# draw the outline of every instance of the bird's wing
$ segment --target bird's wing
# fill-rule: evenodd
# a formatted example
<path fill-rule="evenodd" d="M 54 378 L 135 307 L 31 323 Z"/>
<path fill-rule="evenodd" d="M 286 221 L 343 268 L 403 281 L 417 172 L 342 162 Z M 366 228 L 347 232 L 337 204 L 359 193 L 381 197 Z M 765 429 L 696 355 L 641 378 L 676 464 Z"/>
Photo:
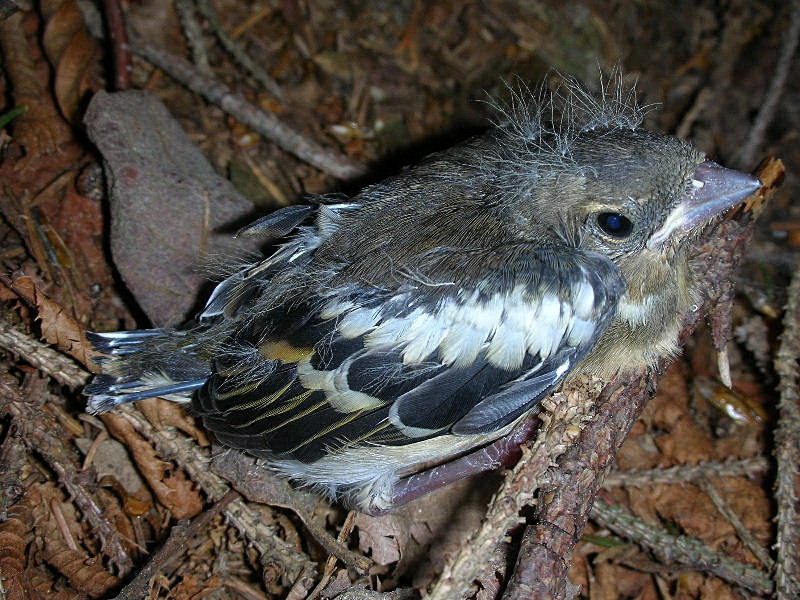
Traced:
<path fill-rule="evenodd" d="M 522 243 L 511 247 L 464 253 L 439 248 L 422 262 L 428 270 L 417 274 L 415 285 L 407 282 L 393 290 L 353 284 L 325 288 L 270 311 L 266 318 L 274 323 L 270 331 L 250 340 L 252 353 L 221 354 L 214 366 L 214 374 L 198 395 L 194 405 L 223 443 L 263 455 L 311 461 L 344 446 L 376 444 L 401 445 L 447 433 L 465 435 L 492 432 L 513 421 L 551 391 L 589 352 L 614 315 L 624 285 L 616 266 L 603 256 L 573 248 L 539 248 Z M 234 292 L 248 276 L 233 276 L 210 301 L 212 316 L 225 312 L 228 296 L 244 296 Z M 479 284 L 474 287 L 447 281 L 462 281 L 467 268 Z"/>

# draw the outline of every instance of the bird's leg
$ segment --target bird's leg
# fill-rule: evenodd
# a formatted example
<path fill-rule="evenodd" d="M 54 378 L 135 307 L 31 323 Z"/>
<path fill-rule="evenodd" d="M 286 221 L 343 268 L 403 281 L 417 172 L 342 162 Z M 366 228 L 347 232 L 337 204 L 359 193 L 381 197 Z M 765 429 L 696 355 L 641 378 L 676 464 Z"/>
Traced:
<path fill-rule="evenodd" d="M 522 454 L 520 445 L 533 438 L 541 422 L 536 416 L 529 416 L 522 420 L 510 433 L 479 449 L 453 460 L 420 472 L 401 478 L 394 487 L 391 507 L 384 510 L 369 511 L 375 516 L 389 512 L 429 493 L 468 476 L 496 469 L 502 466 L 510 467 L 516 464 Z"/>

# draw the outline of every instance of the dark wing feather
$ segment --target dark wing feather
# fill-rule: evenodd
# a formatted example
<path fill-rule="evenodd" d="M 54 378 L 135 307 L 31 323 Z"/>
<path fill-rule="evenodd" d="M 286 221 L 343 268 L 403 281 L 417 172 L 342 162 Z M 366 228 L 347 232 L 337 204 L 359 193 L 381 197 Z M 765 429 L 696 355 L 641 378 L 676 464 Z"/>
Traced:
<path fill-rule="evenodd" d="M 268 240 L 280 238 L 289 234 L 314 212 L 314 207 L 305 205 L 292 205 L 280 209 L 260 218 L 237 231 L 236 236 L 255 237 Z"/>
<path fill-rule="evenodd" d="M 493 432 L 513 421 L 553 389 L 586 356 L 613 317 L 623 285 L 616 267 L 605 258 L 573 249 L 521 252 L 516 247 L 506 260 L 499 259 L 494 248 L 490 264 L 479 277 L 481 288 L 437 290 L 437 295 L 409 290 L 393 292 L 378 288 L 355 290 L 353 285 L 325 291 L 325 297 L 266 316 L 277 324 L 266 337 L 253 331 L 246 342 L 259 349 L 251 358 L 257 363 L 234 370 L 217 365 L 214 375 L 196 397 L 195 407 L 222 442 L 260 455 L 309 461 L 346 446 L 374 444 L 404 445 L 446 433 L 465 435 Z M 453 254 L 435 265 L 440 272 L 464 268 Z M 466 259 L 473 270 L 481 258 L 473 253 Z M 524 358 L 518 358 L 517 346 L 525 340 Z M 541 328 L 541 341 L 536 338 L 537 327 Z M 259 373 L 257 381 L 246 373 Z"/>
<path fill-rule="evenodd" d="M 492 366 L 484 359 L 478 359 L 468 366 L 460 369 L 448 368 L 398 397 L 394 404 L 392 411 L 400 422 L 410 427 L 426 429 L 446 429 L 462 419 L 473 403 L 499 389 L 512 378 L 512 372 Z M 533 359 L 529 358 L 528 366 Z"/>
<path fill-rule="evenodd" d="M 571 369 L 573 365 L 577 364 L 588 351 L 590 347 L 581 348 L 564 348 L 541 366 L 536 375 L 513 383 L 494 393 L 487 396 L 475 405 L 450 428 L 453 434 L 460 435 L 482 434 L 496 430 L 520 416 L 534 405 L 557 385 Z"/>

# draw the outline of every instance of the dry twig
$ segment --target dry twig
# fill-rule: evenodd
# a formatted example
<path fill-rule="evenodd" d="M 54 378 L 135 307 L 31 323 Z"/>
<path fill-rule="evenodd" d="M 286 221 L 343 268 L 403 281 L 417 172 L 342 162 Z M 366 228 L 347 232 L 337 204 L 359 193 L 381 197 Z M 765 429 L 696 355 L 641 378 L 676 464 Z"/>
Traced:
<path fill-rule="evenodd" d="M 602 486 L 607 489 L 620 486 L 633 487 L 643 487 L 664 484 L 678 484 L 691 483 L 701 480 L 726 477 L 749 476 L 765 473 L 769 468 L 769 463 L 767 459 L 762 457 L 756 457 L 720 463 L 716 462 L 707 462 L 694 465 L 681 465 L 662 469 L 658 468 L 652 469 L 613 471 L 607 475 Z"/>
<path fill-rule="evenodd" d="M 741 540 L 759 561 L 764 566 L 769 569 L 773 567 L 774 563 L 766 549 L 761 546 L 755 539 L 739 517 L 731 508 L 714 485 L 708 480 L 699 480 L 698 483 L 701 488 L 710 498 L 719 512 L 729 521 L 736 531 L 738 536 Z"/>
<path fill-rule="evenodd" d="M 334 571 L 336 563 L 336 557 L 332 554 L 326 561 L 323 573 L 319 581 L 312 592 L 308 595 L 309 600 L 316 600 L 320 595 L 328 583 Z M 355 523 L 356 511 L 350 511 L 347 516 L 336 539 L 340 544 L 344 544 L 352 532 Z"/>
<path fill-rule="evenodd" d="M 122 575 L 132 570 L 133 562 L 116 528 L 105 517 L 105 512 L 94 496 L 86 487 L 86 482 L 92 479 L 92 470 L 82 471 L 75 456 L 71 455 L 64 441 L 70 437 L 58 420 L 40 405 L 33 404 L 26 398 L 47 396 L 44 389 L 35 394 L 15 387 L 7 380 L 0 380 L 0 397 L 6 397 L 6 406 L 0 405 L 0 410 L 11 414 L 24 434 L 21 438 L 27 448 L 42 457 L 58 476 L 59 481 L 101 541 L 101 550 Z"/>
<path fill-rule="evenodd" d="M 206 51 L 201 28 L 198 18 L 194 0 L 176 0 L 175 7 L 179 15 L 182 29 L 192 54 L 192 59 L 199 70 L 206 74 L 211 74 L 211 70 L 207 51 Z"/>
<path fill-rule="evenodd" d="M 111 43 L 114 66 L 114 84 L 117 91 L 129 89 L 131 85 L 131 56 L 127 33 L 125 29 L 123 11 L 120 0 L 103 0 L 103 11 Z"/>
<path fill-rule="evenodd" d="M 789 24 L 782 41 L 781 49 L 770 85 L 761 104 L 757 115 L 742 147 L 737 162 L 745 167 L 749 167 L 753 162 L 760 147 L 767 127 L 770 123 L 778 106 L 778 102 L 785 86 L 791 65 L 792 59 L 800 39 L 800 0 L 791 0 Z"/>
<path fill-rule="evenodd" d="M 250 103 L 242 95 L 232 91 L 222 83 L 202 73 L 186 60 L 154 46 L 131 33 L 133 51 L 166 72 L 180 83 L 215 104 L 241 122 L 246 124 L 261 134 L 272 140 L 282 148 L 319 169 L 339 179 L 350 180 L 363 176 L 367 171 L 364 166 L 337 152 L 329 150 L 310 140 L 280 121 L 273 115 Z"/>
<path fill-rule="evenodd" d="M 235 60 L 241 65 L 270 93 L 278 98 L 283 98 L 284 94 L 277 82 L 257 63 L 245 52 L 244 48 L 227 34 L 220 23 L 215 9 L 211 0 L 196 0 L 198 9 L 208 22 L 209 26 L 217 37 L 222 45 Z"/>
<path fill-rule="evenodd" d="M 661 560 L 667 563 L 676 563 L 714 574 L 727 581 L 734 583 L 754 592 L 764 594 L 772 592 L 773 584 L 768 575 L 753 567 L 739 562 L 713 551 L 698 539 L 687 535 L 673 536 L 663 529 L 649 524 L 629 513 L 622 507 L 609 505 L 599 499 L 595 501 L 591 514 L 592 519 L 605 528 L 650 550 Z"/>
<path fill-rule="evenodd" d="M 539 416 L 542 422 L 541 433 L 523 454 L 523 458 L 514 469 L 507 474 L 505 484 L 493 499 L 481 527 L 464 544 L 460 553 L 454 557 L 444 574 L 433 588 L 428 598 L 443 600 L 467 595 L 473 586 L 473 582 L 483 574 L 486 566 L 493 564 L 492 557 L 500 540 L 504 540 L 510 530 L 525 520 L 519 513 L 526 507 L 534 505 L 537 488 L 541 485 L 544 474 L 575 439 L 581 428 L 594 414 L 592 403 L 599 391 L 598 380 L 594 379 L 557 393 L 543 401 L 543 411 Z"/>
<path fill-rule="evenodd" d="M 204 456 L 200 448 L 170 429 L 156 429 L 137 409 L 130 407 L 119 407 L 119 412 L 132 423 L 137 432 L 152 443 L 161 456 L 168 457 L 188 473 L 191 478 L 199 485 L 210 499 L 215 500 L 227 494 L 231 488 L 222 479 L 208 469 L 208 458 Z M 264 523 L 262 517 L 253 509 L 240 499 L 234 499 L 223 511 L 227 520 L 260 552 L 262 564 L 278 564 L 291 582 L 308 575 L 316 571 L 313 563 L 291 545 L 278 536 L 274 528 Z"/>
<path fill-rule="evenodd" d="M 81 387 L 85 384 L 90 374 L 76 364 L 73 360 L 7 323 L 0 321 L 0 347 L 22 358 L 31 365 L 46 374 L 52 377 L 61 384 L 74 389 Z"/>
<path fill-rule="evenodd" d="M 180 522 L 173 526 L 167 539 L 161 547 L 137 573 L 135 577 L 127 584 L 115 598 L 115 600 L 134 600 L 149 597 L 151 580 L 159 570 L 175 559 L 180 557 L 185 550 L 188 542 L 199 535 L 208 524 L 229 504 L 240 496 L 235 492 L 230 492 L 209 509 L 189 522 Z"/>
<path fill-rule="evenodd" d="M 633 424 L 653 392 L 655 375 L 642 369 L 625 383 L 613 382 L 605 388 L 599 402 L 598 412 L 554 468 L 548 472 L 549 477 L 542 490 L 543 501 L 536 511 L 535 524 L 526 527 L 515 569 L 504 597 L 508 599 L 567 597 L 568 585 L 566 578 L 573 549 L 581 537 L 596 491 Z"/>
<path fill-rule="evenodd" d="M 777 556 L 775 577 L 777 599 L 782 600 L 794 600 L 800 596 L 800 515 L 798 511 L 798 496 L 797 483 L 800 478 L 800 390 L 798 386 L 798 361 L 800 357 L 800 267 L 794 273 L 789 289 L 781 343 L 776 362 L 776 371 L 780 378 L 779 388 L 780 393 L 778 425 L 775 434 L 775 453 L 777 468 L 775 497 L 777 506 L 777 537 L 776 542 Z"/>

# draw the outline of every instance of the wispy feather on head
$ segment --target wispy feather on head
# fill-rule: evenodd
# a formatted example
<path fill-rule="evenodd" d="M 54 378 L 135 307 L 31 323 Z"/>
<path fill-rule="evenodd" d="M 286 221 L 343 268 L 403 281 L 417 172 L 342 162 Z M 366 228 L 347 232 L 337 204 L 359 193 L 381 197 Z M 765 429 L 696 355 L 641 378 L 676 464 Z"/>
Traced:
<path fill-rule="evenodd" d="M 533 185 L 540 173 L 556 174 L 560 171 L 581 169 L 572 158 L 572 149 L 577 139 L 588 132 L 600 130 L 637 129 L 653 105 L 642 106 L 638 103 L 635 83 L 627 83 L 621 69 L 617 65 L 605 76 L 601 71 L 597 91 L 592 91 L 574 77 L 552 71 L 535 91 L 519 79 L 505 83 L 508 94 L 505 99 L 489 101 L 495 115 L 491 119 L 502 141 L 483 158 L 482 167 L 487 176 L 491 176 L 504 192 L 517 195 L 523 192 L 525 187 Z"/>
<path fill-rule="evenodd" d="M 616 66 L 605 76 L 601 71 L 596 91 L 591 90 L 573 76 L 553 71 L 547 75 L 536 91 L 532 91 L 527 84 L 518 78 L 511 82 L 504 82 L 509 95 L 506 99 L 488 101 L 496 115 L 491 120 L 497 127 L 518 137 L 524 143 L 539 143 L 543 137 L 548 138 L 546 148 L 565 156 L 569 153 L 570 143 L 580 134 L 601 128 L 612 129 L 637 129 L 653 105 L 641 106 L 638 102 L 635 82 L 627 83 L 621 68 Z"/>

